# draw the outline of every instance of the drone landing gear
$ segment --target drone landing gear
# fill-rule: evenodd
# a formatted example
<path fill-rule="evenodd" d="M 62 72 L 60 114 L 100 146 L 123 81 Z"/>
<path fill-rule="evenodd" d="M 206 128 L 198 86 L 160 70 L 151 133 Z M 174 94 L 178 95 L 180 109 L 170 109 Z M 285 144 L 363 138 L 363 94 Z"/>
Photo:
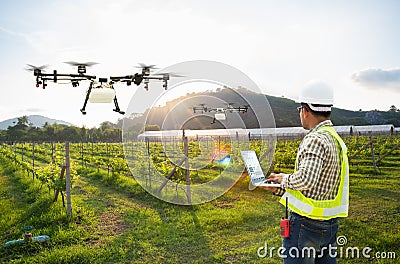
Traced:
<path fill-rule="evenodd" d="M 117 99 L 116 95 L 114 98 L 115 109 L 112 110 L 123 115 L 125 114 L 125 112 L 120 110 Z"/>
<path fill-rule="evenodd" d="M 91 91 L 93 87 L 93 83 L 95 82 L 91 81 L 90 84 L 90 85 L 86 93 L 86 95 L 83 107 L 80 110 L 83 115 L 86 115 L 86 107 Z"/>

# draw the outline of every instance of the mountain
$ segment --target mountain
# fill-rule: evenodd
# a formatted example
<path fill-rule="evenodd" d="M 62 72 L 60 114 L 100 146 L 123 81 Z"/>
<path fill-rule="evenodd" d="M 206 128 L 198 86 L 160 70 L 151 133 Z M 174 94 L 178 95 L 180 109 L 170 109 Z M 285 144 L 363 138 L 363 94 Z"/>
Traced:
<path fill-rule="evenodd" d="M 194 115 L 192 107 L 205 103 L 208 107 L 227 107 L 222 102 L 234 103 L 235 107 L 247 105 L 246 101 L 241 95 L 253 102 L 255 102 L 247 113 L 235 113 L 242 118 L 232 118 L 233 114 L 228 114 L 228 120 L 232 127 L 243 127 L 242 121 L 247 128 L 258 128 L 258 121 L 254 113 L 264 113 L 265 99 L 266 97 L 272 110 L 276 125 L 276 127 L 292 127 L 301 126 L 299 115 L 297 109 L 299 104 L 290 99 L 282 97 L 277 97 L 256 93 L 243 88 L 235 89 L 222 88 L 215 91 L 207 91 L 196 93 L 191 93 L 167 102 L 165 106 L 159 106 L 148 109 L 142 114 L 138 113 L 133 114 L 128 118 L 120 119 L 115 127 L 122 127 L 122 121 L 126 129 L 128 127 L 132 135 L 136 135 L 143 131 L 143 125 L 146 124 L 146 130 L 154 130 L 183 129 L 213 129 L 224 128 L 223 124 L 218 121 L 213 124 L 209 116 L 202 116 L 194 117 Z M 396 127 L 400 127 L 400 110 L 393 106 L 389 111 L 380 111 L 376 110 L 366 111 L 353 111 L 333 107 L 331 118 L 334 125 L 371 125 L 392 124 Z M 61 120 L 57 120 L 38 115 L 28 116 L 29 123 L 36 127 L 42 127 L 45 123 L 52 124 L 56 123 L 71 126 L 72 124 Z M 18 117 L 0 122 L 0 130 L 5 130 L 10 126 L 14 126 L 18 121 Z M 182 123 L 186 123 L 182 128 Z"/>
<path fill-rule="evenodd" d="M 375 125 L 392 124 L 397 127 L 400 127 L 400 111 L 394 109 L 387 111 L 380 111 L 376 110 L 366 111 L 353 111 L 332 107 L 331 119 L 334 125 Z M 275 117 L 276 127 L 281 127 L 300 126 L 300 121 L 298 112 L 295 109 L 300 105 L 294 101 L 289 99 L 270 96 L 266 95 Z"/>
<path fill-rule="evenodd" d="M 28 121 L 28 123 L 35 127 L 43 127 L 46 122 L 49 124 L 56 124 L 54 123 L 70 126 L 74 124 L 60 120 L 53 119 L 49 118 L 39 115 L 29 115 L 28 117 L 27 115 Z M 18 117 L 10 119 L 8 119 L 0 122 L 0 130 L 6 130 L 9 126 L 13 126 L 17 124 L 18 120 Z"/>
<path fill-rule="evenodd" d="M 191 93 L 168 102 L 163 106 L 154 107 L 146 110 L 143 114 L 124 119 L 124 126 L 130 128 L 130 131 L 136 131 L 146 124 L 146 130 L 150 130 L 187 129 L 216 129 L 225 127 L 219 122 L 212 122 L 212 118 L 205 116 L 201 116 L 195 117 L 192 107 L 205 104 L 209 107 L 224 107 L 223 102 L 234 103 L 235 107 L 246 105 L 246 101 L 242 96 L 251 101 L 255 102 L 246 114 L 241 113 L 237 113 L 241 118 L 228 118 L 231 125 L 235 128 L 235 122 L 243 122 L 246 128 L 258 128 L 258 121 L 254 113 L 263 113 L 268 114 L 264 108 L 265 97 L 266 97 L 272 110 L 276 125 L 276 127 L 290 127 L 301 126 L 299 115 L 297 109 L 299 104 L 288 98 L 270 96 L 253 92 L 243 88 L 236 89 L 227 89 L 225 88 L 214 91 L 209 91 L 198 93 Z M 387 111 L 380 111 L 376 110 L 368 111 L 352 111 L 333 107 L 332 111 L 331 118 L 334 125 L 371 125 L 392 124 L 398 128 L 400 125 L 400 111 L 394 107 Z M 242 127 L 240 124 L 236 127 Z"/>

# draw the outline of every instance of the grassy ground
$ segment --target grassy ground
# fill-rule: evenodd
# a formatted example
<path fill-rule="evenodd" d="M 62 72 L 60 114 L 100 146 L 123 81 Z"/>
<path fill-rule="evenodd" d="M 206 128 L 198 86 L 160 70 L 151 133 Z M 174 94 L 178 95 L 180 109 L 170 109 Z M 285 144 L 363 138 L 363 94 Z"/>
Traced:
<path fill-rule="evenodd" d="M 52 203 L 52 194 L 42 187 L 29 176 L 14 169 L 13 165 L 1 159 L 0 182 L 0 242 L 22 238 L 24 226 L 33 226 L 33 235 L 50 235 L 50 241 L 44 244 L 31 243 L 17 245 L 0 249 L 0 262 L 23 263 L 235 263 L 252 263 L 256 262 L 273 263 L 282 263 L 275 250 L 274 258 L 260 258 L 257 254 L 258 249 L 265 246 L 278 248 L 281 244 L 278 223 L 285 210 L 277 203 L 277 199 L 261 190 L 248 191 L 247 180 L 243 179 L 223 196 L 209 203 L 193 206 L 177 206 L 160 201 L 146 192 L 131 178 L 123 176 L 108 176 L 106 172 L 79 171 L 80 176 L 74 183 L 72 191 L 73 215 L 73 222 L 69 224 L 61 201 Z M 346 236 L 348 242 L 344 247 L 343 258 L 339 259 L 339 263 L 398 263 L 400 256 L 400 169 L 380 172 L 386 176 L 351 173 L 351 200 L 349 217 L 340 221 L 339 235 Z M 398 260 L 366 259 L 345 258 L 346 246 L 359 248 L 372 247 L 371 257 L 377 252 L 395 252 Z"/>

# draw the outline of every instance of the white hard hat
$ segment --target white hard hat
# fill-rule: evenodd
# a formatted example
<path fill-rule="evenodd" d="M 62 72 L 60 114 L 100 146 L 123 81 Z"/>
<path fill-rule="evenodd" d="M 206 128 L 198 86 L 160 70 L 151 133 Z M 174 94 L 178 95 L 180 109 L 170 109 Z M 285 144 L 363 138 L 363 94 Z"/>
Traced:
<path fill-rule="evenodd" d="M 304 85 L 304 86 L 301 90 L 300 95 L 297 101 L 297 102 L 301 103 L 314 104 L 331 106 L 334 102 L 334 95 L 332 87 L 324 82 L 319 80 L 312 80 Z"/>

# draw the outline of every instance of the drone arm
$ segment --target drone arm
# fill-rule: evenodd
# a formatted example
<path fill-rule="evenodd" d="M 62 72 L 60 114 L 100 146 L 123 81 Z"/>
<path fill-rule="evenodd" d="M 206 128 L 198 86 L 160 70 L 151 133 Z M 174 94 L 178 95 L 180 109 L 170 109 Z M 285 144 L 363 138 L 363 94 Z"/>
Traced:
<path fill-rule="evenodd" d="M 151 76 L 148 76 L 144 77 L 145 79 L 152 80 L 164 80 L 164 78 L 163 77 Z"/>
<path fill-rule="evenodd" d="M 57 80 L 80 80 L 78 81 L 85 80 L 89 80 L 96 79 L 96 76 L 85 75 L 81 74 L 58 74 L 57 71 L 53 71 L 55 72 L 51 74 L 41 73 L 37 75 L 36 76 L 42 80 L 48 80 L 52 81 L 57 82 Z"/>
<path fill-rule="evenodd" d="M 53 82 L 56 83 L 57 81 L 57 72 L 55 69 L 53 72 Z"/>
<path fill-rule="evenodd" d="M 110 80 L 115 81 L 121 81 L 129 79 L 131 80 L 133 77 L 132 75 L 128 75 L 126 76 L 112 77 L 111 75 Z"/>
<path fill-rule="evenodd" d="M 74 79 L 79 78 L 81 78 L 85 80 L 85 79 L 89 80 L 96 79 L 96 76 L 87 75 L 81 74 L 58 74 L 59 77 L 70 77 Z"/>

